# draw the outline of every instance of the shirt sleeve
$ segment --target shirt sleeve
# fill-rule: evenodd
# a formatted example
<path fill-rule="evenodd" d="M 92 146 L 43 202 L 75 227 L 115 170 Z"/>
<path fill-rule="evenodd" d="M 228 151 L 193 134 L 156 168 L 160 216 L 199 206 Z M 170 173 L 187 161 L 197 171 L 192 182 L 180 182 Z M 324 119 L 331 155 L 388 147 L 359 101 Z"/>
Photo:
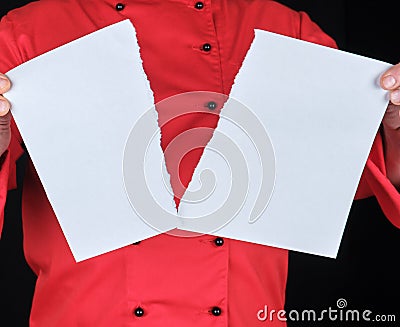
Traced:
<path fill-rule="evenodd" d="M 6 201 L 8 190 L 13 189 L 17 187 L 16 178 L 16 161 L 23 154 L 22 140 L 13 119 L 11 120 L 11 132 L 12 134 L 10 144 L 8 148 L 1 157 L 0 162 L 0 236 L 2 231 L 4 216 L 4 208 Z M 1 51 L 0 56 L 0 72 L 5 73 L 21 63 L 21 58 L 17 49 L 15 41 L 12 23 L 8 20 L 7 15 L 0 20 L 0 47 Z"/>
<path fill-rule="evenodd" d="M 385 215 L 394 226 L 400 229 L 400 196 L 398 191 L 386 176 L 386 169 L 384 157 L 383 140 L 380 129 L 376 136 L 361 178 L 358 187 L 355 197 L 356 200 L 365 198 L 375 196 Z M 337 48 L 336 42 L 323 32 L 309 17 L 306 13 L 300 11 L 300 38 L 307 41 L 335 48 Z"/>

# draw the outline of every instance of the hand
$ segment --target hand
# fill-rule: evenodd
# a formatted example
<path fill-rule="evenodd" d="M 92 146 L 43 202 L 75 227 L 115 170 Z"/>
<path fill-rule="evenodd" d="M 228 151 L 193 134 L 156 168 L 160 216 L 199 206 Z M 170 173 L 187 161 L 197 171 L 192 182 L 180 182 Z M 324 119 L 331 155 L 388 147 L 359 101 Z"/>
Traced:
<path fill-rule="evenodd" d="M 386 71 L 382 76 L 380 81 L 382 88 L 389 91 L 390 101 L 385 114 L 383 121 L 383 125 L 385 129 L 392 130 L 396 130 L 400 129 L 400 62 Z"/>
<path fill-rule="evenodd" d="M 400 63 L 385 71 L 380 80 L 381 87 L 389 92 L 390 101 L 387 108 L 382 122 L 383 128 L 383 135 L 385 155 L 386 173 L 388 178 L 396 188 L 400 191 Z"/>
<path fill-rule="evenodd" d="M 6 93 L 11 87 L 11 83 L 9 79 L 4 75 L 0 73 L 0 156 L 4 153 L 8 147 L 11 137 L 11 130 L 10 125 L 11 117 L 10 110 L 11 106 L 9 102 L 2 94 Z"/>

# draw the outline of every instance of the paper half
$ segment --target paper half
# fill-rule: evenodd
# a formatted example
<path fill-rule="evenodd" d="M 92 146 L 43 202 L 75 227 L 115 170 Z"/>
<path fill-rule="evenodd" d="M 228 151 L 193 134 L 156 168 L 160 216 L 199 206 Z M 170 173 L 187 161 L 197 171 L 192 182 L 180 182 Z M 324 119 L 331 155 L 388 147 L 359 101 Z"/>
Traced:
<path fill-rule="evenodd" d="M 80 261 L 158 234 L 175 227 L 175 222 L 167 221 L 156 229 L 149 226 L 132 207 L 126 194 L 123 177 L 123 159 L 126 142 L 135 123 L 154 103 L 152 92 L 143 69 L 134 29 L 131 23 L 127 20 L 97 31 L 58 48 L 21 65 L 7 73 L 13 84 L 12 90 L 6 94 L 12 105 L 12 113 L 49 199 L 76 260 Z M 176 214 L 172 198 L 161 183 L 153 183 L 152 187 L 162 208 Z M 160 167 L 164 160 L 160 145 L 147 152 L 148 162 L 156 162 Z M 158 146 L 160 138 L 155 111 L 153 119 L 147 127 L 150 131 L 158 133 Z"/>
<path fill-rule="evenodd" d="M 256 30 L 254 40 L 236 79 L 228 102 L 222 111 L 219 124 L 198 165 L 188 190 L 198 189 L 202 171 L 213 171 L 220 180 L 212 194 L 203 201 L 193 202 L 183 197 L 179 210 L 182 220 L 180 228 L 241 240 L 330 257 L 336 257 L 345 225 L 358 184 L 371 147 L 388 103 L 385 93 L 378 85 L 379 76 L 391 65 L 379 61 L 264 31 Z M 223 156 L 226 143 L 221 142 L 219 134 L 237 145 L 247 166 L 241 170 L 236 169 L 240 155 L 230 162 Z M 230 219 L 216 215 L 214 224 L 203 224 L 202 217 L 208 217 L 210 212 L 236 207 L 235 216 Z M 228 178 L 241 179 L 242 188 L 247 190 L 245 195 L 230 197 L 235 188 Z M 268 135 L 266 140 L 260 142 L 259 133 Z M 247 124 L 251 119 L 261 124 Z"/>

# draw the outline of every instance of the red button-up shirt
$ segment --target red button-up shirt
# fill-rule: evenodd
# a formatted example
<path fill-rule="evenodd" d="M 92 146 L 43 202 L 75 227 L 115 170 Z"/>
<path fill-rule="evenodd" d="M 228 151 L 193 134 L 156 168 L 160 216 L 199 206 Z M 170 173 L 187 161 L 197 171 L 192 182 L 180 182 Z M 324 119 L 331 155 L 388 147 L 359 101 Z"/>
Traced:
<path fill-rule="evenodd" d="M 65 239 L 33 166 L 29 163 L 23 185 L 23 214 L 24 248 L 27 261 L 38 276 L 31 314 L 31 327 L 78 326 L 237 326 L 285 326 L 285 322 L 276 317 L 270 321 L 257 320 L 257 312 L 267 305 L 270 310 L 280 310 L 284 308 L 288 260 L 286 250 L 227 239 L 218 243 L 213 236 L 205 235 L 192 238 L 161 235 L 79 263 L 74 261 Z M 9 13 L 0 23 L 0 71 L 5 72 L 26 61 L 77 38 L 113 23 L 129 18 L 135 26 L 144 66 L 157 102 L 170 96 L 189 91 L 209 91 L 229 94 L 230 89 L 253 38 L 254 29 L 262 29 L 333 47 L 335 43 L 314 24 L 306 14 L 293 11 L 275 2 L 266 0 L 237 0 L 203 1 L 203 6 L 196 5 L 197 1 L 185 0 L 125 0 L 118 8 L 116 0 L 41 0 Z M 358 197 L 375 195 L 389 219 L 399 227 L 400 222 L 398 193 L 386 178 L 381 140 L 378 134 L 359 188 Z M 7 189 L 15 187 L 15 161 L 22 154 L 21 137 L 13 123 L 13 137 L 0 171 L 0 208 L 4 205 Z M 216 126 L 215 115 L 205 116 L 190 115 L 184 119 L 163 127 L 163 144 L 184 130 L 198 126 Z M 201 155 L 201 149 L 190 154 L 182 164 L 179 177 L 186 186 Z M 201 47 L 207 43 L 212 46 L 209 52 Z M 212 314 L 214 306 L 220 309 L 220 314 Z M 178 176 L 172 176 L 172 183 L 178 183 Z M 142 314 L 135 314 L 136 308 L 142 308 Z"/>

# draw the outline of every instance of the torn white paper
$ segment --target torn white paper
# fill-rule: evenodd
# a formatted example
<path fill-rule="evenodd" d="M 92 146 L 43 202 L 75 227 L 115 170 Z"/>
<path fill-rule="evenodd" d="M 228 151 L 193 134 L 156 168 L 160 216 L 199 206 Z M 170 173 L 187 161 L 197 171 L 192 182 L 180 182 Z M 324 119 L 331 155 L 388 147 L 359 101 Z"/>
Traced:
<path fill-rule="evenodd" d="M 209 224 L 202 225 L 200 218 L 191 221 L 190 217 L 206 216 L 211 208 L 236 206 L 240 208 L 235 218 L 221 228 L 212 232 L 216 235 L 331 257 L 336 257 L 347 218 L 363 168 L 387 105 L 386 93 L 378 86 L 378 78 L 390 65 L 386 63 L 256 29 L 255 38 L 235 82 L 228 102 L 222 111 L 220 122 L 216 130 L 217 134 L 226 134 L 228 139 L 235 141 L 243 152 L 249 171 L 254 173 L 249 179 L 247 198 L 224 203 L 221 194 L 229 193 L 229 183 L 218 184 L 212 195 L 204 201 L 195 203 L 186 201 L 185 195 L 179 209 L 180 215 L 187 218 L 182 220 L 181 228 L 194 231 L 211 233 Z M 248 129 L 241 133 L 237 126 L 245 126 L 249 113 L 245 110 L 238 110 L 237 100 L 253 111 L 268 132 L 274 152 L 275 166 L 270 151 L 263 161 L 256 157 L 261 155 L 256 141 L 255 146 L 245 145 L 246 139 L 254 140 L 254 130 Z M 208 145 L 195 172 L 189 189 L 198 187 L 199 174 L 206 169 L 216 172 L 223 171 L 227 165 L 213 149 L 220 147 L 213 137 Z M 271 188 L 259 194 L 260 183 L 263 178 L 269 179 Z M 267 207 L 261 216 L 253 217 L 253 207 L 258 196 L 258 209 Z M 271 171 L 276 168 L 273 191 Z M 262 166 L 267 167 L 267 173 L 263 177 Z M 225 224 L 224 217 L 216 218 Z M 230 118 L 235 116 L 234 124 Z"/>
<path fill-rule="evenodd" d="M 95 32 L 36 58 L 6 73 L 14 84 L 7 96 L 12 104 L 12 112 L 45 190 L 76 260 L 80 261 L 161 233 L 146 224 L 131 207 L 125 191 L 123 177 L 123 158 L 125 145 L 132 127 L 142 114 L 154 104 L 153 95 L 143 69 L 133 25 L 127 20 Z M 176 213 L 172 199 L 166 190 L 159 190 L 158 200 L 166 210 Z M 152 151 L 153 158 L 147 161 L 162 164 L 163 154 L 159 146 L 157 151 Z M 164 231 L 174 228 L 176 223 L 166 222 L 158 228 Z M 157 117 L 154 111 L 153 125 L 147 127 L 152 131 L 158 130 Z M 164 184 L 158 183 L 154 187 L 162 188 Z"/>

